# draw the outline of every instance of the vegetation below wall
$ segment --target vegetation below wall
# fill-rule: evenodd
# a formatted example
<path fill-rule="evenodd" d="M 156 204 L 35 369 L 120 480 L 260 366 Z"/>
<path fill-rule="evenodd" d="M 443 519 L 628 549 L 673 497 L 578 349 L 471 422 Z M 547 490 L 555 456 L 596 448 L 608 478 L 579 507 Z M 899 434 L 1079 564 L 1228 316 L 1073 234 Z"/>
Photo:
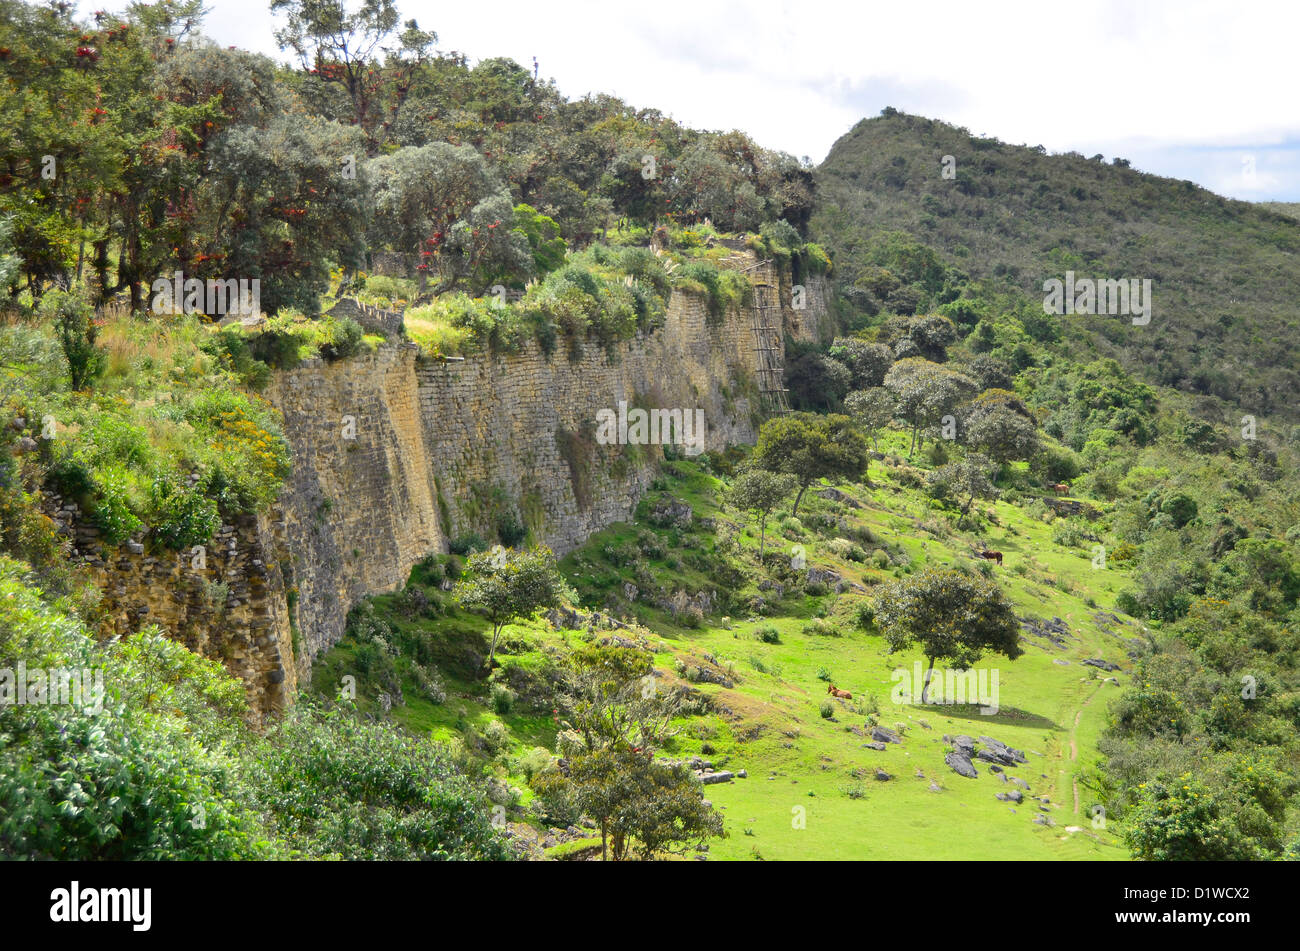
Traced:
<path fill-rule="evenodd" d="M 1109 363 L 1016 379 L 1033 405 L 1060 410 L 1060 433 L 1082 446 L 1078 454 L 1045 432 L 1033 456 L 994 467 L 972 505 L 961 467 L 975 460 L 973 448 L 929 435 L 907 463 L 911 432 L 885 425 L 874 434 L 885 461 L 829 492 L 815 482 L 793 517 L 790 491 L 766 518 L 766 556 L 759 558 L 760 522 L 732 504 L 745 471 L 744 452 L 667 462 L 633 523 L 601 531 L 560 565 L 584 612 L 601 612 L 620 624 L 525 617 L 505 626 L 492 675 L 483 676 L 491 627 L 457 603 L 455 583 L 471 574 L 458 556 L 431 559 L 416 569 L 404 591 L 375 598 L 353 613 L 345 640 L 323 658 L 312 689 L 331 697 L 353 675 L 361 708 L 465 749 L 473 771 L 491 779 L 517 833 L 554 856 L 590 848 L 591 832 L 551 797 L 567 744 L 566 681 L 570 656 L 596 645 L 625 644 L 652 662 L 659 691 L 680 691 L 680 703 L 659 752 L 666 761 L 706 759 L 718 770 L 746 769 L 749 778 L 705 787 L 729 837 L 707 843 L 714 858 L 974 857 L 1030 858 L 1264 858 L 1296 849 L 1300 752 L 1296 745 L 1294 623 L 1300 571 L 1291 549 L 1297 517 L 1295 488 L 1280 479 L 1269 450 L 1197 428 L 1177 393 L 1141 385 Z M 1001 669 L 1000 712 L 986 717 L 966 705 L 923 707 L 896 699 L 894 671 L 925 662 L 915 647 L 892 650 L 881 604 L 891 583 L 908 584 L 936 568 L 990 581 L 1011 601 L 1025 655 L 982 665 Z M 1024 778 L 1056 829 L 994 796 L 1008 788 L 990 771 L 968 781 L 948 769 L 941 735 L 978 732 L 1031 752 Z M 903 737 L 880 752 L 862 748 L 879 726 Z M 791 831 L 790 808 L 809 809 L 807 831 Z M 1141 425 L 1126 436 L 1111 428 L 1128 411 Z M 1076 480 L 1070 499 L 1060 499 L 1051 485 L 1061 479 Z M 853 693 L 849 702 L 827 698 L 828 682 Z M 982 547 L 1002 552 L 999 566 L 977 557 Z M 1081 457 L 1095 476 L 1077 481 Z M 1246 677 L 1265 688 L 1242 695 Z M 977 835 L 953 837 L 951 823 Z M 914 832 L 895 834 L 905 818 Z"/>
<path fill-rule="evenodd" d="M 20 658 L 30 670 L 59 668 L 103 672 L 103 702 L 82 704 L 0 703 L 0 854 L 40 859 L 115 860 L 326 858 L 424 858 L 499 859 L 510 854 L 492 824 L 483 786 L 464 777 L 448 752 L 434 744 L 358 718 L 348 708 L 302 705 L 263 737 L 243 725 L 244 687 L 215 661 L 200 658 L 150 627 L 123 640 L 97 643 L 65 605 L 34 587 L 27 567 L 6 557 L 0 559 L 0 665 L 13 670 Z"/>

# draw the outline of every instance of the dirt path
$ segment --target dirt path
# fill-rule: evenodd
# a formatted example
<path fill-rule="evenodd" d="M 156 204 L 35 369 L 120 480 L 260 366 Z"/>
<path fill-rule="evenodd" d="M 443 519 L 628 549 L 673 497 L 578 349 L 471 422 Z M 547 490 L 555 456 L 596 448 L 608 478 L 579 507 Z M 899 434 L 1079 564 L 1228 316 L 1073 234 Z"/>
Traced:
<path fill-rule="evenodd" d="M 1084 700 L 1081 706 L 1076 712 L 1070 733 L 1069 745 L 1071 762 L 1077 761 L 1077 745 L 1075 736 L 1083 710 L 1088 706 L 1101 686 Z M 1077 778 L 1071 777 L 1073 794 L 1074 814 L 1079 815 L 1079 795 Z"/>

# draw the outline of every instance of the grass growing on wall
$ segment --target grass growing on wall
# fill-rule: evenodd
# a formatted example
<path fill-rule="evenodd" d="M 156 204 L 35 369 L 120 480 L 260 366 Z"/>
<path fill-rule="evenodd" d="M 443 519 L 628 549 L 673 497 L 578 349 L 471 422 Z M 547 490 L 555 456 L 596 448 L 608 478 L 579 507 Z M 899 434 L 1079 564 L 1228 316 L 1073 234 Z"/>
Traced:
<path fill-rule="evenodd" d="M 117 544 L 148 527 L 147 540 L 175 550 L 206 542 L 224 518 L 261 509 L 276 496 L 290 468 L 288 447 L 281 434 L 278 414 L 266 401 L 241 386 L 254 362 L 239 363 L 225 346 L 214 346 L 213 332 L 191 317 L 139 319 L 118 315 L 104 320 L 98 336 L 104 369 L 86 390 L 69 391 L 59 348 L 49 329 L 19 324 L 0 327 L 0 349 L 9 357 L 0 373 L 0 391 L 7 416 L 23 425 L 6 429 L 5 440 L 33 439 L 36 448 L 24 455 L 10 482 L 31 491 L 46 484 L 78 504 L 109 544 Z"/>

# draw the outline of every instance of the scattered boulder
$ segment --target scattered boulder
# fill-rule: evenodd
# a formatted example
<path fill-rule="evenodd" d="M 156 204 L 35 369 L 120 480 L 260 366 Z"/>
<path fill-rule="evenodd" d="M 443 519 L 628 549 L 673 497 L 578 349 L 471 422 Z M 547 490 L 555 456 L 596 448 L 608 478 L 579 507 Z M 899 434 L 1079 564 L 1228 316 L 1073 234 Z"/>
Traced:
<path fill-rule="evenodd" d="M 1007 801 L 1019 804 L 1023 801 L 1023 793 L 1014 790 L 1007 792 L 999 792 L 994 795 L 999 801 Z"/>
<path fill-rule="evenodd" d="M 883 742 L 868 742 L 863 744 L 863 747 L 866 748 L 878 751 L 883 751 L 887 749 L 887 744 Z"/>
<path fill-rule="evenodd" d="M 807 584 L 822 584 L 838 593 L 843 591 L 847 585 L 840 573 L 830 568 L 815 566 L 810 566 L 807 571 Z"/>
<path fill-rule="evenodd" d="M 656 500 L 651 506 L 647 516 L 650 522 L 659 527 L 667 527 L 686 528 L 691 525 L 694 515 L 691 505 L 687 502 L 665 495 Z"/>
<path fill-rule="evenodd" d="M 879 726 L 872 728 L 872 739 L 879 742 L 901 744 L 901 738 L 895 731 Z"/>
<path fill-rule="evenodd" d="M 1023 751 L 1009 747 L 1005 744 L 988 736 L 981 736 L 978 741 L 986 747 L 977 754 L 979 758 L 1005 765 L 1012 765 L 1028 763 Z"/>
<path fill-rule="evenodd" d="M 876 768 L 874 776 L 877 781 L 888 781 L 894 777 L 882 768 Z"/>
<path fill-rule="evenodd" d="M 969 758 L 965 755 L 959 752 L 950 752 L 945 757 L 945 762 L 953 771 L 966 778 L 976 778 L 978 774 Z"/>
<path fill-rule="evenodd" d="M 828 487 L 818 493 L 821 498 L 839 503 L 855 509 L 862 507 L 861 503 L 839 490 L 833 487 Z"/>
<path fill-rule="evenodd" d="M 1020 618 L 1020 626 L 1027 633 L 1035 637 L 1046 639 L 1058 647 L 1065 647 L 1068 639 L 1072 637 L 1068 625 L 1058 617 L 1054 617 L 1050 621 L 1031 617 Z"/>
<path fill-rule="evenodd" d="M 1102 659 L 1087 659 L 1080 662 L 1084 665 L 1096 667 L 1108 672 L 1121 670 L 1119 665 L 1108 662 Z"/>
<path fill-rule="evenodd" d="M 1043 497 L 1043 503 L 1057 515 L 1072 516 L 1082 516 L 1091 521 L 1095 520 L 1101 516 L 1101 512 L 1092 506 L 1076 500 L 1053 497 Z"/>
<path fill-rule="evenodd" d="M 974 756 L 975 751 L 974 744 L 974 740 L 968 736 L 962 735 L 956 736 L 945 736 L 944 739 L 952 745 L 953 751 L 969 759 Z"/>

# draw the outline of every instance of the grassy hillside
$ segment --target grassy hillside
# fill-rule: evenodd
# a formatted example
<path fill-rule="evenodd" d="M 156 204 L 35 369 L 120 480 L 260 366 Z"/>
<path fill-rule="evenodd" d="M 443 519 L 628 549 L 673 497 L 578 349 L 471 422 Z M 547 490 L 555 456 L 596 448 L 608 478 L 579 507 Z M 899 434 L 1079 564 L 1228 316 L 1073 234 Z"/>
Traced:
<path fill-rule="evenodd" d="M 757 567 L 757 531 L 737 513 L 721 505 L 725 483 L 705 463 L 669 462 L 634 522 L 602 531 L 561 563 L 584 603 L 629 619 L 629 629 L 555 627 L 542 618 L 508 627 L 499 670 L 486 682 L 477 673 L 486 649 L 483 621 L 458 609 L 440 583 L 460 570 L 459 558 L 443 556 L 416 568 L 405 591 L 380 597 L 353 614 L 349 638 L 324 657 L 314 673 L 313 689 L 332 695 L 347 674 L 358 676 L 359 706 L 382 716 L 378 694 L 403 697 L 388 715 L 408 728 L 474 751 L 486 774 L 514 790 L 516 829 L 556 843 L 566 838 L 533 809 L 527 779 L 549 759 L 559 726 L 552 717 L 550 694 L 559 657 L 577 644 L 611 637 L 645 645 L 666 685 L 685 685 L 700 701 L 665 751 L 671 758 L 703 757 L 720 770 L 747 770 L 747 778 L 706 787 L 706 795 L 726 817 L 727 838 L 709 844 L 708 856 L 723 859 L 977 858 L 1124 859 L 1115 825 L 1093 828 L 1097 747 L 1109 702 L 1128 684 L 1142 625 L 1109 609 L 1129 577 L 1124 569 L 1094 570 L 1089 546 L 1054 542 L 1069 519 L 1046 521 L 1041 504 L 988 503 L 971 532 L 954 530 L 951 516 L 918 487 L 919 470 L 900 462 L 904 435 L 888 438 L 889 463 L 875 466 L 875 487 L 843 486 L 839 498 L 808 497 L 798 520 L 785 518 L 769 534 L 768 570 Z M 1015 661 L 988 659 L 1000 672 L 1000 710 L 983 716 L 976 707 L 893 703 L 894 669 L 910 671 L 919 654 L 889 655 L 883 638 L 861 613 L 878 584 L 928 565 L 957 565 L 998 576 L 1020 616 L 1041 633 L 1025 636 L 1026 654 Z M 977 763 L 978 779 L 962 778 L 944 764 L 945 734 L 992 737 L 1027 753 L 1028 764 L 1005 770 L 1028 785 L 1023 804 L 995 798 L 1020 787 Z M 804 547 L 809 568 L 838 574 L 848 587 L 841 593 L 781 564 L 796 543 Z M 677 592 L 712 593 L 714 610 L 702 615 L 669 606 Z M 866 748 L 874 724 L 898 731 L 903 741 L 882 751 Z M 665 501 L 690 503 L 692 514 L 672 526 L 655 517 Z M 1005 552 L 1002 568 L 980 564 L 973 551 L 978 542 Z M 852 691 L 853 701 L 829 701 L 827 681 Z M 1081 663 L 1089 658 L 1121 665 L 1114 675 Z M 1040 624 L 1060 619 L 1065 633 L 1051 636 Z M 794 821 L 797 807 L 807 819 L 802 829 Z"/>
<path fill-rule="evenodd" d="M 985 278 L 1001 289 L 1018 291 L 1029 303 L 1042 302 L 1042 282 L 1072 269 L 1079 277 L 1151 279 L 1155 312 L 1148 326 L 1135 326 L 1119 317 L 1061 317 L 1067 347 L 1114 358 L 1143 379 L 1219 398 L 1257 414 L 1300 419 L 1293 395 L 1299 391 L 1300 222 L 1283 210 L 1222 198 L 1188 182 L 1167 179 L 1075 154 L 1049 155 L 1040 147 L 1004 144 L 940 122 L 886 110 L 886 115 L 862 121 L 837 142 L 817 172 L 818 200 L 811 233 L 831 250 L 844 286 L 870 282 L 872 266 L 885 264 L 880 234 L 898 231 L 937 253 L 939 260 L 975 282 Z M 920 308 L 945 303 L 958 292 L 932 282 Z M 942 177 L 945 155 L 955 160 L 955 178 Z"/>

